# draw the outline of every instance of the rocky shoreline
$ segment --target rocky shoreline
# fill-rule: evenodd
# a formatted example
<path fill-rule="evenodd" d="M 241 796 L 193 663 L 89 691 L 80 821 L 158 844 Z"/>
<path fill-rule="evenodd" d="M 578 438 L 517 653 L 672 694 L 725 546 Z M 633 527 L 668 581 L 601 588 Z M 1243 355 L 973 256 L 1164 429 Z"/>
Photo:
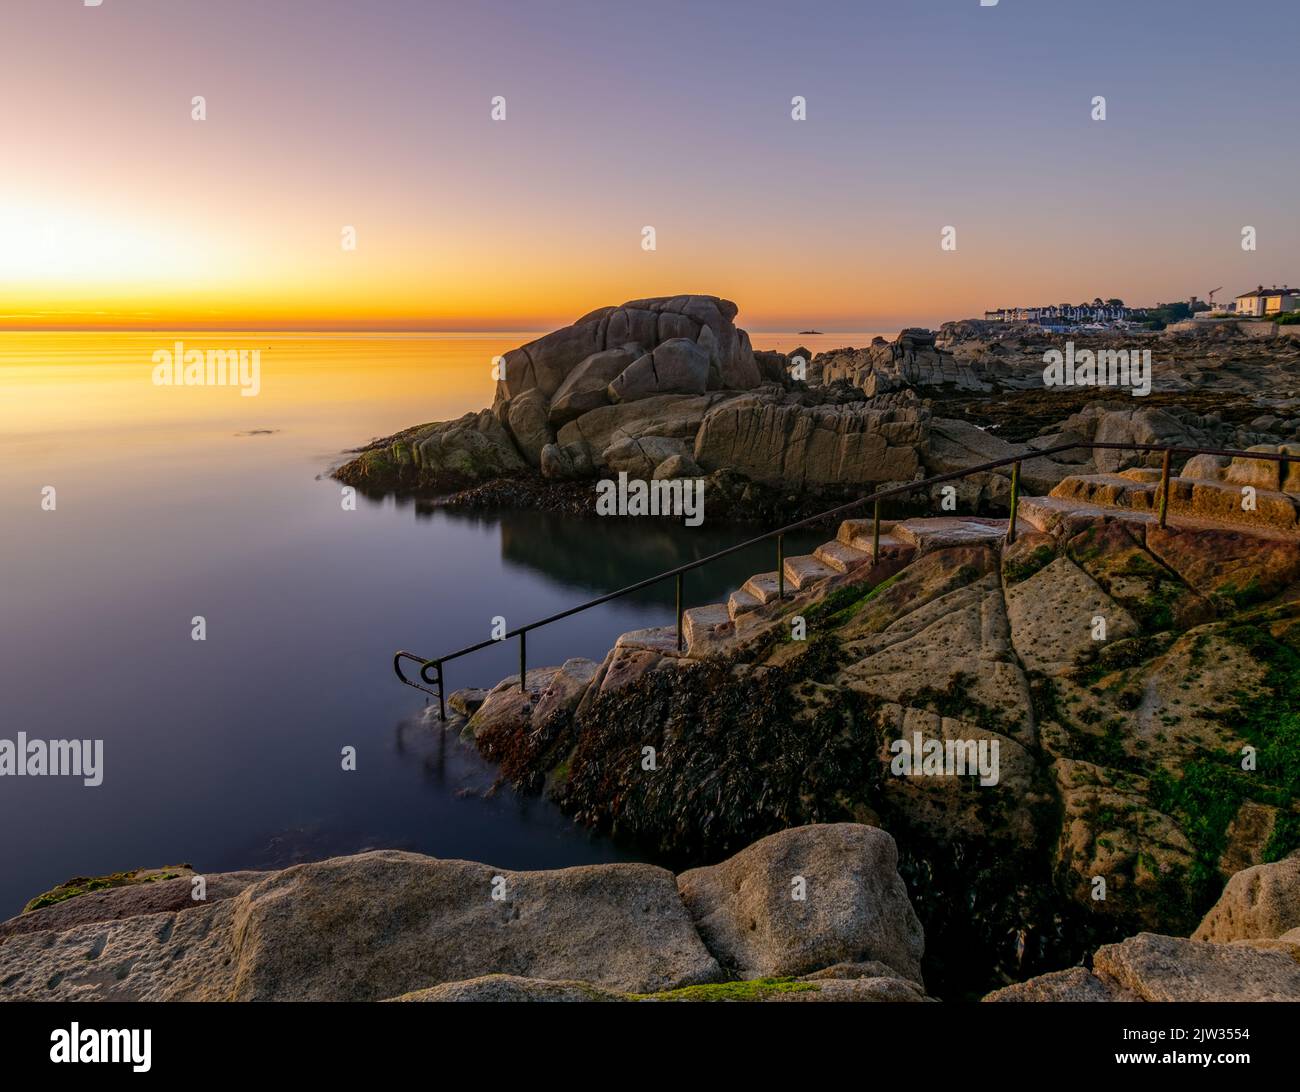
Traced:
<path fill-rule="evenodd" d="M 888 512 L 877 560 L 865 520 L 846 520 L 814 554 L 786 559 L 786 599 L 778 598 L 776 573 L 756 574 L 725 602 L 687 610 L 684 649 L 670 630 L 626 633 L 602 661 L 572 660 L 450 698 L 462 733 L 520 791 L 545 792 L 579 821 L 644 846 L 663 861 L 716 861 L 771 833 L 808 824 L 854 822 L 883 827 L 898 839 L 898 868 L 926 933 L 925 980 L 936 996 L 971 998 L 1048 976 L 1041 988 L 1119 997 L 1140 992 L 1126 958 L 1178 964 L 1181 947 L 1143 937 L 1187 937 L 1240 871 L 1273 866 L 1300 848 L 1300 709 L 1300 477 L 1295 464 L 1199 456 L 1175 461 L 1168 528 L 1156 524 L 1157 457 L 1116 449 L 1036 454 L 1075 441 L 1252 449 L 1300 458 L 1300 340 L 1218 325 L 1205 331 L 1078 336 L 1080 349 L 1150 348 L 1152 393 L 1043 386 L 1043 355 L 1061 341 L 1031 329 L 961 323 L 816 355 L 754 352 L 733 322 L 735 306 L 712 297 L 674 297 L 604 309 L 511 355 L 492 410 L 382 442 L 340 472 L 344 480 L 403 491 L 435 479 L 484 442 L 508 451 L 475 467 L 515 460 L 514 477 L 588 487 L 599 474 L 701 475 L 723 500 L 711 515 L 787 519 L 836 497 L 1021 456 L 1021 527 L 1007 542 L 1008 472 L 984 473 L 955 482 L 955 496 L 918 492 L 913 510 Z M 997 784 L 975 788 L 958 777 L 895 777 L 891 746 L 920 736 L 998 746 L 1002 770 Z M 506 499 L 492 481 L 459 496 Z M 1099 953 L 1094 972 L 1063 971 Z M 637 384 L 612 380 L 638 361 Z M 610 348 L 635 327 L 641 343 Z"/>
<path fill-rule="evenodd" d="M 1022 464 L 1019 524 L 1008 533 L 1009 475 L 983 472 L 886 514 L 877 550 L 869 520 L 844 519 L 811 554 L 784 557 L 784 596 L 775 572 L 753 574 L 723 602 L 689 606 L 682 627 L 627 632 L 601 661 L 573 659 L 449 697 L 455 729 L 519 791 L 547 793 L 569 815 L 674 866 L 614 865 L 524 873 L 385 850 L 264 873 L 209 875 L 201 903 L 188 865 L 68 883 L 0 926 L 0 997 L 20 999 L 717 1000 L 1300 1000 L 1300 347 L 1231 330 L 1139 336 L 1153 348 L 1152 395 L 1042 388 L 1043 336 L 967 322 L 813 356 L 754 351 L 727 300 L 682 295 L 607 307 L 507 355 L 493 408 L 375 441 L 335 473 L 344 484 L 466 510 L 537 508 L 577 516 L 592 512 L 601 476 L 704 480 L 709 519 L 777 524 L 877 489 L 1016 455 Z M 1075 441 L 1258 449 L 1296 462 L 1198 457 L 1176 462 L 1166 526 L 1156 519 L 1158 473 L 1147 456 L 1121 451 L 1039 453 Z M 921 766 L 931 749 L 979 757 L 980 770 Z M 899 747 L 917 754 L 917 767 L 898 767 Z"/>
<path fill-rule="evenodd" d="M 847 823 L 793 828 L 767 837 L 719 864 L 674 874 L 651 865 L 610 864 L 536 872 L 511 872 L 468 861 L 441 860 L 398 851 L 375 851 L 270 871 L 203 875 L 205 899 L 196 902 L 193 870 L 77 895 L 0 924 L 0 1000 L 181 1001 L 915 1002 L 933 1001 L 920 969 L 926 939 L 901 877 L 893 837 L 869 825 Z M 1101 948 L 1082 965 L 995 991 L 985 1001 L 1300 1000 L 1300 856 L 1238 873 L 1190 939 L 1144 934 Z"/>
<path fill-rule="evenodd" d="M 818 353 L 755 351 L 746 332 L 735 325 L 736 304 L 711 296 L 687 295 L 634 301 L 599 310 L 505 355 L 492 407 L 455 420 L 423 425 L 374 441 L 334 471 L 337 479 L 371 495 L 412 495 L 431 505 L 468 509 L 524 507 L 581 515 L 594 481 L 623 472 L 640 479 L 704 478 L 711 520 L 772 523 L 801 518 L 863 492 L 1022 453 L 1033 460 L 1034 488 L 1043 493 L 1072 471 L 1106 471 L 1144 463 L 1138 456 L 1066 454 L 1059 460 L 1032 457 L 1034 450 L 1074 441 L 1158 443 L 1235 448 L 1300 442 L 1300 338 L 1280 335 L 1265 340 L 1227 324 L 1190 332 L 1072 335 L 1081 350 L 1150 349 L 1152 392 L 1137 399 L 1122 389 L 1043 387 L 1044 354 L 1065 340 L 1033 329 L 968 321 L 947 324 L 937 333 L 906 329 L 894 341 Z M 1009 473 L 1003 471 L 960 482 L 962 511 L 986 514 L 1006 512 Z"/>
<path fill-rule="evenodd" d="M 678 650 L 673 628 L 625 633 L 601 662 L 574 659 L 504 680 L 490 691 L 452 694 L 458 729 L 518 790 L 546 793 L 579 821 L 636 843 L 664 861 L 715 860 L 772 831 L 802 824 L 853 821 L 882 826 L 899 839 L 901 873 L 930 938 L 926 978 L 946 995 L 967 996 L 1076 962 L 1098 946 L 1139 932 L 1190 933 L 1232 873 L 1300 849 L 1296 680 L 1300 672 L 1300 478 L 1286 480 L 1288 492 L 1267 489 L 1267 469 L 1206 458 L 1172 481 L 1169 527 L 1153 518 L 1156 471 L 1068 476 L 1045 497 L 1023 497 L 1018 540 L 1007 545 L 1004 520 L 958 517 L 887 520 L 875 564 L 868 521 L 848 520 L 813 554 L 786 558 L 786 598 L 777 597 L 776 574 L 757 574 L 723 604 L 690 607 L 684 617 L 685 647 Z M 937 739 L 997 742 L 1002 767 L 997 784 L 975 787 L 959 777 L 897 777 L 890 744 L 918 733 Z M 1256 481 L 1260 508 L 1245 521 L 1237 518 L 1238 481 Z"/>

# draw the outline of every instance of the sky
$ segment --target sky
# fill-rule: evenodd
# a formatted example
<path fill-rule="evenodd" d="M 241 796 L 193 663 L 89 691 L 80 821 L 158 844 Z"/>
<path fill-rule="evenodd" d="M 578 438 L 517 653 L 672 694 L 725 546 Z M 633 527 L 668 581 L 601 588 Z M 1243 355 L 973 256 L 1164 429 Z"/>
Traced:
<path fill-rule="evenodd" d="M 1300 281 L 1300 146 L 1294 138 L 1300 78 L 1294 46 L 1295 0 L 1262 0 L 1248 7 L 1191 0 L 905 0 L 836 2 L 551 0 L 101 0 L 4 0 L 0 45 L 0 327 L 164 326 L 538 330 L 631 298 L 699 292 L 735 299 L 748 329 L 875 330 L 977 315 L 987 308 L 1118 297 L 1137 305 Z M 1244 226 L 1257 229 L 1257 250 L 1241 249 Z M 805 97 L 807 120 L 791 119 L 794 96 Z M 505 97 L 505 121 L 491 119 L 493 96 Z M 207 120 L 192 119 L 193 97 L 204 96 Z M 940 248 L 946 226 L 956 228 L 956 250 Z M 1097 95 L 1106 97 L 1106 120 L 1091 118 Z M 645 226 L 655 229 L 655 250 L 642 248 Z"/>

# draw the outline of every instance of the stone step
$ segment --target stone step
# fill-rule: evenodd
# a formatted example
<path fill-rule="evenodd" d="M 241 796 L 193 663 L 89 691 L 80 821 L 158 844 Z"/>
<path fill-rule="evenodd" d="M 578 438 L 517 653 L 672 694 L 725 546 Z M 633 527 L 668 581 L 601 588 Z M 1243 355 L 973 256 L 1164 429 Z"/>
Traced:
<path fill-rule="evenodd" d="M 727 605 L 719 603 L 686 609 L 683 613 L 683 634 L 688 654 L 694 656 L 706 655 L 710 649 L 723 643 L 732 630 L 730 613 Z"/>
<path fill-rule="evenodd" d="M 728 612 L 733 622 L 742 614 L 747 613 L 762 605 L 762 601 L 744 589 L 740 589 L 731 593 L 728 603 Z"/>
<path fill-rule="evenodd" d="M 896 536 L 920 549 L 993 542 L 1005 537 L 1006 521 L 976 517 L 920 517 L 901 521 L 895 528 Z"/>
<path fill-rule="evenodd" d="M 757 599 L 760 604 L 766 604 L 778 598 L 778 574 L 774 571 L 769 573 L 757 574 L 749 579 L 743 586 L 742 591 Z"/>
<path fill-rule="evenodd" d="M 617 639 L 615 649 L 623 649 L 658 652 L 662 654 L 678 652 L 676 626 L 663 626 L 642 629 L 626 632 Z"/>
<path fill-rule="evenodd" d="M 1272 528 L 1294 534 L 1300 530 L 1300 498 L 1277 490 L 1254 486 L 1254 507 L 1248 510 L 1242 507 L 1242 483 L 1175 477 L 1171 479 L 1167 515 L 1222 526 L 1249 526 L 1260 529 Z M 1052 489 L 1051 498 L 1068 501 L 1080 508 L 1091 506 L 1101 508 L 1111 515 L 1117 510 L 1135 513 L 1157 514 L 1160 500 L 1158 480 L 1148 480 L 1142 471 L 1126 470 L 1119 474 L 1076 475 L 1066 478 Z"/>
<path fill-rule="evenodd" d="M 1157 523 L 1157 516 L 1151 513 L 1084 503 L 1064 498 L 1048 496 L 1027 496 L 1021 498 L 1018 510 L 1021 520 L 1039 531 L 1054 533 L 1062 524 L 1074 520 L 1087 521 L 1099 516 L 1110 516 L 1143 523 Z"/>
<path fill-rule="evenodd" d="M 892 556 L 914 549 L 913 544 L 905 543 L 893 532 L 887 534 L 882 531 L 879 542 L 881 557 Z M 853 539 L 849 545 L 865 553 L 869 560 L 873 549 L 873 542 L 871 529 L 869 521 L 865 532 Z"/>
<path fill-rule="evenodd" d="M 994 544 L 1004 539 L 1008 520 L 982 517 L 922 517 L 901 521 L 894 529 L 894 534 L 904 542 L 915 546 L 919 552 L 923 552 L 955 546 Z M 1027 533 L 1038 529 L 1023 518 L 1018 520 L 1018 533 Z"/>
<path fill-rule="evenodd" d="M 813 554 L 797 555 L 785 558 L 784 569 L 787 584 L 800 591 L 825 578 L 836 575 L 839 571 L 822 562 Z"/>
<path fill-rule="evenodd" d="M 863 550 L 838 540 L 824 543 L 815 550 L 813 556 L 819 561 L 840 573 L 845 573 L 871 561 L 871 554 L 869 550 Z"/>
<path fill-rule="evenodd" d="M 873 518 L 857 518 L 842 521 L 837 534 L 837 541 L 852 546 L 857 546 L 855 540 L 864 537 L 869 547 L 873 532 Z M 882 544 L 889 533 L 898 521 L 882 519 L 880 525 Z"/>

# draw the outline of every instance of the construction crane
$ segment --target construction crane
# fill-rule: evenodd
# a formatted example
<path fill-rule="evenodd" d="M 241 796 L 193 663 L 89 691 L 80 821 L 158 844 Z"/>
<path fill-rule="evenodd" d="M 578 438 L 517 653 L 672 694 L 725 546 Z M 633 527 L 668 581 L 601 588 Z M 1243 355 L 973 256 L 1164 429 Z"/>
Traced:
<path fill-rule="evenodd" d="M 1208 302 L 1212 311 L 1213 309 L 1215 293 L 1221 290 L 1223 286 L 1219 286 L 1212 290 L 1208 294 Z"/>

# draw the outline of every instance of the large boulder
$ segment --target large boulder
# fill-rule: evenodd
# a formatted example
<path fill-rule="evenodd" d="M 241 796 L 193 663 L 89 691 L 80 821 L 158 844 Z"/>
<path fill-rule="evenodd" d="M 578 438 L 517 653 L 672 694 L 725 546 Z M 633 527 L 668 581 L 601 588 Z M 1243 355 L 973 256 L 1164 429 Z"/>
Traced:
<path fill-rule="evenodd" d="M 453 482 L 462 480 L 479 481 L 515 473 L 527 467 L 509 435 L 491 411 L 486 409 L 433 427 L 412 443 L 411 452 L 416 466 L 423 478 L 435 480 L 446 478 Z"/>
<path fill-rule="evenodd" d="M 542 449 L 555 440 L 548 422 L 548 409 L 546 400 L 539 390 L 535 388 L 508 402 L 507 422 L 517 448 L 532 467 L 540 467 Z"/>
<path fill-rule="evenodd" d="M 6 998 L 102 1000 L 377 1000 L 446 983 L 500 974 L 559 981 L 578 979 L 606 989 L 646 993 L 719 980 L 722 973 L 696 932 L 669 871 L 645 864 L 610 864 L 537 872 L 511 872 L 468 861 L 440 860 L 398 851 L 378 851 L 290 867 L 215 905 L 169 914 L 146 914 L 115 922 L 80 925 L 59 933 L 12 936 L 0 948 L 0 978 Z"/>
<path fill-rule="evenodd" d="M 744 395 L 721 403 L 705 416 L 696 439 L 694 458 L 707 472 L 730 467 L 757 481 L 777 486 L 855 485 L 870 482 L 914 480 L 920 468 L 919 450 L 927 439 L 928 410 L 910 406 L 876 408 L 865 402 L 810 406 L 787 400 L 775 391 Z"/>
<path fill-rule="evenodd" d="M 647 436 L 642 438 L 621 440 L 613 444 L 602 453 L 600 461 L 614 473 L 626 472 L 631 479 L 652 480 L 658 467 L 671 458 L 684 460 L 689 458 L 690 446 L 686 440 L 654 436 Z"/>
<path fill-rule="evenodd" d="M 586 444 L 580 441 L 576 443 L 562 445 L 553 443 L 546 445 L 540 453 L 540 469 L 544 478 L 555 480 L 570 480 L 590 477 L 594 471 L 590 450 Z"/>
<path fill-rule="evenodd" d="M 710 359 L 706 349 L 686 338 L 673 338 L 663 343 L 631 364 L 609 384 L 608 392 L 611 402 L 627 402 L 663 394 L 703 394 L 708 385 Z"/>
<path fill-rule="evenodd" d="M 1280 861 L 1250 867 L 1233 875 L 1215 905 L 1209 910 L 1193 935 L 1194 939 L 1220 943 L 1278 937 L 1300 926 L 1300 856 L 1292 856 Z"/>
<path fill-rule="evenodd" d="M 1246 944 L 1215 944 L 1183 938 L 1142 933 L 1118 943 L 1103 946 L 1094 954 L 1092 971 L 1075 968 L 1042 976 L 996 991 L 983 999 L 990 1002 L 1041 1001 L 1216 1002 L 1300 1001 L 1300 950 L 1271 950 Z"/>
<path fill-rule="evenodd" d="M 560 446 L 580 445 L 598 470 L 609 470 L 601 460 L 603 452 L 626 440 L 635 440 L 648 436 L 685 440 L 693 445 L 702 421 L 709 409 L 725 400 L 725 395 L 710 393 L 699 396 L 663 395 L 617 405 L 604 406 L 586 413 L 562 427 L 557 438 Z"/>
<path fill-rule="evenodd" d="M 765 838 L 718 865 L 690 870 L 677 877 L 681 894 L 707 946 L 722 964 L 743 978 L 803 974 L 832 964 L 876 960 L 918 984 L 925 937 L 897 870 L 897 851 L 893 838 L 882 830 L 859 824 L 843 823 L 792 828 Z"/>
<path fill-rule="evenodd" d="M 719 389 L 746 390 L 760 385 L 761 376 L 747 335 L 733 324 L 737 309 L 734 303 L 711 296 L 687 295 L 636 300 L 591 312 L 575 322 L 505 354 L 503 375 L 498 384 L 497 403 L 511 400 L 536 387 L 548 401 L 561 396 L 567 404 L 576 392 L 562 389 L 571 375 L 586 363 L 586 372 L 613 366 L 605 360 L 596 366 L 588 363 L 593 355 L 635 344 L 650 352 L 669 340 L 683 339 L 697 345 L 709 361 L 709 387 Z M 584 380 L 581 388 L 590 390 Z"/>
<path fill-rule="evenodd" d="M 593 354 L 575 366 L 557 390 L 550 404 L 549 419 L 552 426 L 558 428 L 587 412 L 609 403 L 608 386 L 632 363 L 643 355 L 639 346 L 625 346 Z"/>
<path fill-rule="evenodd" d="M 1069 468 L 1044 457 L 1036 457 L 1023 445 L 1012 444 L 993 433 L 961 420 L 935 418 L 930 421 L 929 441 L 925 455 L 925 465 L 928 475 L 938 475 L 963 471 L 970 467 L 1022 455 L 1026 456 L 1021 465 L 1021 487 L 1031 494 L 1045 494 L 1071 473 Z M 992 473 L 1009 478 L 1011 467 L 1005 466 Z"/>

